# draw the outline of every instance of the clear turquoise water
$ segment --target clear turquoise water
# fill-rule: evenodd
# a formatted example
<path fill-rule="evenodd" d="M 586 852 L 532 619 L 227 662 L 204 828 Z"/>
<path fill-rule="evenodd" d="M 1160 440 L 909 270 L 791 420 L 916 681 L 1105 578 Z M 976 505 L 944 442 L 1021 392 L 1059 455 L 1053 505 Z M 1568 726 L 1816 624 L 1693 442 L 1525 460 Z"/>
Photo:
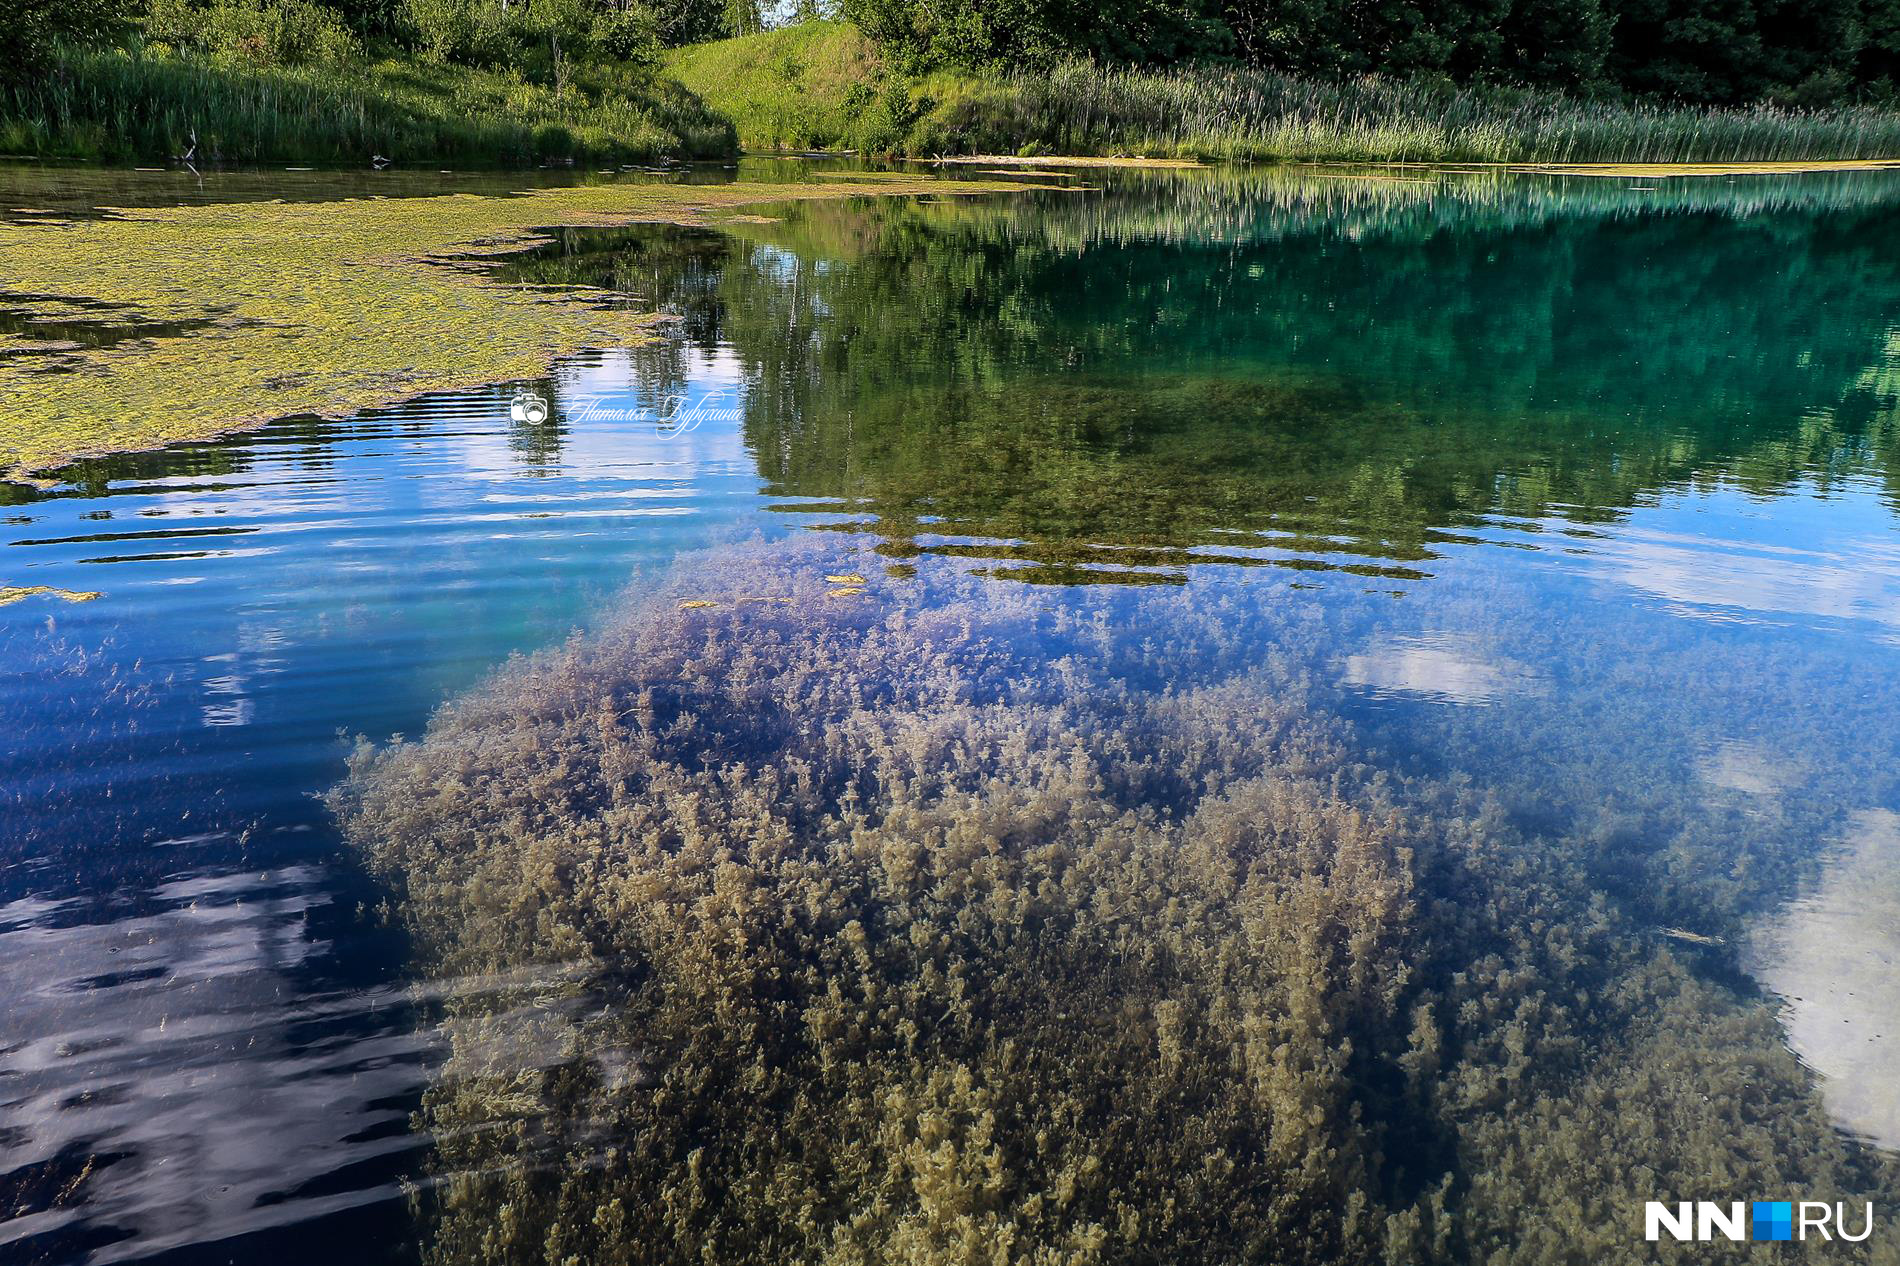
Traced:
<path fill-rule="evenodd" d="M 0 582 L 99 592 L 85 604 L 39 595 L 0 608 L 0 874 L 0 1204 L 0 1257 L 60 1262 L 407 1260 L 418 1240 L 401 1185 L 424 1172 L 428 1146 L 408 1122 L 441 1052 L 430 1026 L 442 985 L 420 983 L 318 797 L 340 777 L 350 738 L 412 734 L 511 655 L 557 644 L 688 550 L 831 531 L 870 543 L 891 567 L 974 570 L 1001 585 L 1233 588 L 1280 605 L 1266 636 L 1329 682 L 1371 755 L 1399 771 L 1469 777 L 1530 827 L 1600 832 L 1589 881 L 1654 927 L 1722 939 L 1712 978 L 1759 976 L 1789 998 L 1821 967 L 1775 948 L 1821 918 L 1884 963 L 1882 906 L 1840 925 L 1838 873 L 1862 874 L 1900 793 L 1894 758 L 1899 680 L 1900 180 L 1886 174 L 1662 183 L 1477 176 L 1394 184 L 1302 171 L 1108 179 L 1105 189 L 993 201 L 793 206 L 722 232 L 573 233 L 503 275 L 601 285 L 678 315 L 662 345 L 578 357 L 539 382 L 434 396 L 338 422 L 289 419 L 241 437 L 75 466 L 49 487 L 0 489 Z M 1784 1017 L 1843 1131 L 1893 1148 L 1900 1120 L 1868 1083 L 1900 1066 L 1900 1017 L 1861 1000 Z M 1692 848 L 1666 865 L 1683 806 L 1736 841 L 1722 875 Z M 1847 1059 L 1818 1033 L 1838 1021 L 1878 1030 Z M 552 402 L 548 421 L 515 421 L 510 404 L 524 387 Z"/>

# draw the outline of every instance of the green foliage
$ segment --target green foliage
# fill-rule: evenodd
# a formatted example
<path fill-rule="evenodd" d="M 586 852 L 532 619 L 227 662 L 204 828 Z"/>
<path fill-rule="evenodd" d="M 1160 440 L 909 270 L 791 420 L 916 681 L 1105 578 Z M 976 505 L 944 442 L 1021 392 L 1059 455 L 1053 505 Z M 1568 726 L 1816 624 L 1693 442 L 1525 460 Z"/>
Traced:
<path fill-rule="evenodd" d="M 845 113 L 854 123 L 854 145 L 860 150 L 873 153 L 889 153 L 903 149 L 913 125 L 926 113 L 930 103 L 928 97 L 913 97 L 911 88 L 899 78 L 888 78 L 882 81 L 881 90 L 868 83 L 855 84 L 844 102 Z"/>
<path fill-rule="evenodd" d="M 863 113 L 878 104 L 892 79 L 874 48 L 852 25 L 814 20 L 748 37 L 694 45 L 668 53 L 666 70 L 735 124 L 743 143 L 751 147 L 838 148 L 867 150 Z"/>
<path fill-rule="evenodd" d="M 903 68 L 913 71 L 937 67 L 990 68 L 1051 62 L 1063 56 L 1079 55 L 1119 63 L 1161 63 L 1226 53 L 1234 41 L 1225 23 L 1202 13 L 1191 0 L 1112 0 L 1084 5 L 1068 0 L 1010 0 L 1001 4 L 927 4 L 920 0 L 842 0 L 839 10 Z"/>
<path fill-rule="evenodd" d="M 340 64 L 361 57 L 360 43 L 334 10 L 308 0 L 212 0 L 209 4 L 188 0 L 152 0 L 144 23 L 147 36 L 155 45 L 209 55 L 213 58 L 268 68 L 316 63 Z"/>
<path fill-rule="evenodd" d="M 132 24 L 135 12 L 128 0 L 10 0 L 4 16 L 0 16 L 0 86 L 44 69 L 59 45 L 85 45 L 114 37 Z"/>
<path fill-rule="evenodd" d="M 1111 65 L 1161 65 L 1232 56 L 1259 69 L 1334 79 L 1362 74 L 1568 88 L 1694 104 L 1735 104 L 1772 99 L 1802 105 L 1837 103 L 1863 86 L 1892 80 L 1892 0 L 1742 0 L 1714 5 L 1701 0 L 1466 0 L 1431 4 L 1392 0 L 1371 4 L 1334 0 L 1114 0 L 1082 7 L 1069 0 L 952 0 L 844 0 L 840 10 L 906 73 L 946 67 L 997 72 L 1078 57 Z"/>
<path fill-rule="evenodd" d="M 809 23 L 756 36 L 680 49 L 667 57 L 668 71 L 737 125 L 742 141 L 751 146 L 824 146 L 925 155 L 980 153 L 1108 154 L 1269 160 L 1673 162 L 1882 157 L 1900 154 L 1900 115 L 1875 107 L 1707 109 L 1584 100 L 1554 91 L 1356 76 L 1345 79 L 1298 77 L 1233 66 L 1167 70 L 1118 69 L 1077 61 L 996 76 L 943 72 L 908 78 L 855 28 L 843 23 Z M 886 109 L 894 81 L 907 85 L 907 110 Z"/>
<path fill-rule="evenodd" d="M 586 40 L 591 52 L 625 69 L 645 74 L 655 71 L 661 63 L 662 49 L 660 25 L 651 10 L 641 7 L 602 10 L 593 16 Z"/>
<path fill-rule="evenodd" d="M 491 66 L 506 59 L 519 45 L 519 28 L 508 20 L 503 6 L 490 0 L 402 0 L 402 14 L 416 34 L 420 50 L 433 59 Z"/>
<path fill-rule="evenodd" d="M 160 150 L 155 132 L 216 134 L 225 140 L 225 157 L 366 158 L 371 151 L 424 160 L 479 156 L 495 162 L 584 155 L 642 157 L 731 153 L 730 130 L 691 107 L 677 86 L 652 83 L 664 41 L 724 33 L 737 11 L 709 14 L 705 2 L 652 5 L 626 0 L 149 0 L 135 41 L 119 55 L 87 53 L 80 46 L 134 26 L 122 0 L 17 0 L 21 17 L 0 27 L 0 63 L 37 73 L 10 73 L 0 105 L 0 135 L 11 152 L 152 158 L 184 149 Z M 456 75 L 371 58 L 412 49 L 415 59 L 463 69 Z M 283 81 L 251 76 L 304 68 L 313 72 Z M 358 153 L 350 134 L 384 136 Z M 551 88 L 552 103 L 534 91 Z"/>
<path fill-rule="evenodd" d="M 654 6 L 651 11 L 663 46 L 671 48 L 711 40 L 721 39 L 736 33 L 731 24 L 733 12 L 727 0 L 668 0 Z"/>
<path fill-rule="evenodd" d="M 1665 0 L 1618 0 L 1614 7 L 1615 44 L 1608 69 L 1617 83 L 1633 91 L 1694 103 L 1739 101 L 1773 97 L 1807 104 L 1840 100 L 1865 71 L 1859 59 L 1869 19 L 1877 26 L 1882 20 L 1880 5 L 1864 5 L 1858 0 L 1744 0 L 1722 5 Z"/>
<path fill-rule="evenodd" d="M 375 153 L 406 161 L 445 159 L 503 164 L 582 156 L 619 160 L 725 155 L 736 146 L 731 128 L 676 83 L 581 64 L 574 70 L 563 95 L 510 69 L 493 70 L 395 62 L 265 67 L 221 57 L 106 50 L 60 53 L 52 72 L 11 87 L 0 98 L 0 147 L 11 153 L 148 160 L 185 152 L 197 132 L 201 161 L 324 160 L 362 165 Z"/>

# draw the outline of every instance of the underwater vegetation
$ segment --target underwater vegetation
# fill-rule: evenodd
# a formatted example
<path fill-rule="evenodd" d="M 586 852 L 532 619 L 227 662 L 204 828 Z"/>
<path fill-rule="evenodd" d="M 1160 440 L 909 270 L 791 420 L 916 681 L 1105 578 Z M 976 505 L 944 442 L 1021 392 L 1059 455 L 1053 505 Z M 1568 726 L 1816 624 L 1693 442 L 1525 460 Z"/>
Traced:
<path fill-rule="evenodd" d="M 28 472 L 85 455 L 165 444 L 298 413 L 336 414 L 433 390 L 536 376 L 556 356 L 590 346 L 621 345 L 650 337 L 648 314 L 577 300 L 573 294 L 490 285 L 466 256 L 516 249 L 547 225 L 665 220 L 700 222 L 709 212 L 755 202 L 864 195 L 983 192 L 1007 185 L 862 176 L 809 183 L 724 185 L 622 184 L 536 190 L 509 197 L 454 196 L 313 203 L 254 203 L 127 210 L 108 218 L 0 224 L 0 303 L 14 332 L 34 326 L 168 327 L 139 338 L 98 337 L 89 345 L 8 346 L 0 371 L 10 407 L 0 422 L 0 471 Z"/>
<path fill-rule="evenodd" d="M 1820 839 L 1848 793 L 1825 779 L 1765 817 L 1740 816 L 1693 777 L 1629 777 L 1682 733 L 1599 758 L 1632 789 L 1623 827 L 1575 811 L 1595 729 L 1546 745 L 1568 709 L 1601 703 L 1601 680 L 1530 692 L 1523 757 L 1501 762 L 1502 795 L 1451 761 L 1401 758 L 1399 735 L 1349 722 L 1324 661 L 1302 651 L 1364 636 L 1277 585 L 1239 582 L 1121 590 L 996 585 L 933 559 L 892 575 L 866 550 L 810 535 L 698 556 L 585 636 L 503 668 L 487 686 L 444 707 L 421 739 L 358 752 L 331 805 L 391 896 L 428 970 L 449 975 L 569 965 L 573 980 L 529 1006 L 462 1005 L 448 1024 L 452 1052 L 420 1114 L 437 1152 L 424 1210 L 433 1262 L 1638 1262 L 1641 1201 L 1732 1189 L 1879 1199 L 1898 1178 L 1892 1160 L 1835 1131 L 1811 1076 L 1784 1047 L 1773 1009 L 1737 979 L 1724 935 L 1793 871 L 1723 866 L 1765 839 Z M 1409 736 L 1412 751 L 1476 755 L 1453 720 Z M 1831 1248 L 1830 1262 L 1898 1261 L 1892 1238 Z M 1835 665 L 1790 665 L 1791 695 Z M 1693 655 L 1664 671 L 1705 672 Z"/>

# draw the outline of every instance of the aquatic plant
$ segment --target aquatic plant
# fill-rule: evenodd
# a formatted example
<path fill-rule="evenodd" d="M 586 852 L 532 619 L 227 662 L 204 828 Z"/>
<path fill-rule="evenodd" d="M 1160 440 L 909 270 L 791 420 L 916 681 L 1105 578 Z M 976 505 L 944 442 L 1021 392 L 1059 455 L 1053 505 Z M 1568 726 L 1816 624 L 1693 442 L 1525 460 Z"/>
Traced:
<path fill-rule="evenodd" d="M 58 598 L 74 603 L 94 601 L 102 595 L 95 591 L 80 591 L 45 585 L 17 586 L 0 585 L 0 606 L 10 605 L 38 595 Z"/>
<path fill-rule="evenodd" d="M 1316 611 L 1259 585 L 1055 594 L 924 569 L 880 578 L 865 554 L 806 541 L 702 557 L 589 636 L 505 668 L 487 688 L 444 707 L 422 740 L 359 753 L 333 800 L 349 836 L 388 883 L 426 961 L 444 974 L 570 962 L 583 978 L 533 1007 L 464 1006 L 450 1024 L 454 1054 L 421 1115 L 439 1153 L 430 1198 L 434 1261 L 1009 1262 L 1642 1260 L 1625 1200 L 1732 1179 L 1760 1190 L 1875 1191 L 1893 1175 L 1834 1131 L 1766 1009 L 1696 971 L 1592 881 L 1587 836 L 1553 849 L 1462 779 L 1378 773 L 1291 647 L 1325 642 Z M 872 576 L 860 596 L 831 598 L 828 576 Z"/>
<path fill-rule="evenodd" d="M 1040 74 L 1021 73 L 999 81 L 968 81 L 939 92 L 936 106 L 912 134 L 911 153 L 1011 151 L 1031 144 L 1046 152 L 1109 152 L 1188 155 L 1227 159 L 1585 163 L 1736 163 L 1795 159 L 1900 157 L 1900 115 L 1870 106 L 1799 110 L 1765 106 L 1709 109 L 1582 100 L 1555 92 L 1358 77 L 1331 82 L 1242 69 L 1123 70 L 1077 62 Z"/>
<path fill-rule="evenodd" d="M 788 1261 L 1110 1260 L 1117 1242 L 1178 1249 L 1235 1234 L 1279 1244 L 1286 1260 L 1326 1261 L 1380 1228 L 1351 1220 L 1346 1196 L 1367 1183 L 1377 1144 L 1344 1095 L 1352 1067 L 1401 1041 L 1408 883 L 1402 842 L 1312 778 L 1262 765 L 1274 740 L 1325 750 L 1269 691 L 1157 699 L 1070 698 L 1059 682 L 1029 680 L 1022 641 L 1042 636 L 1049 612 L 887 608 L 886 584 L 840 602 L 809 547 L 782 573 L 722 558 L 716 587 L 568 656 L 439 717 L 429 741 L 365 760 L 339 804 L 378 868 L 401 882 L 406 909 L 448 969 L 576 955 L 600 964 L 600 1018 L 578 1021 L 578 1051 L 624 1050 L 635 1069 L 616 1084 L 582 1072 L 513 1086 L 515 1112 L 493 1104 L 504 1068 L 471 1074 L 435 1102 L 455 1176 L 444 1258 L 477 1250 L 511 1259 Z M 529 1153 L 499 1188 L 480 1177 L 497 1130 L 531 1143 L 540 1116 L 582 1127 L 587 1163 L 544 1182 Z M 499 1235 L 484 1214 L 533 1191 L 553 1202 L 548 1218 Z M 1082 626 L 1054 632 L 1101 655 L 1108 631 Z M 1251 720 L 1220 735 L 1208 710 Z M 438 833 L 451 812 L 468 824 L 453 840 Z M 479 891 L 501 898 L 495 910 L 466 909 Z"/>
<path fill-rule="evenodd" d="M 0 424 L 0 471 L 25 471 L 104 451 L 154 446 L 298 413 L 336 414 L 433 390 L 537 376 L 553 357 L 589 346 L 628 344 L 647 338 L 651 315 L 589 302 L 599 296 L 490 285 L 470 255 L 503 253 L 533 241 L 542 226 L 662 220 L 702 222 L 710 212 L 763 201 L 889 194 L 984 192 L 1008 185 L 863 176 L 811 183 L 690 186 L 632 182 L 529 191 L 513 197 L 454 196 L 313 203 L 243 203 L 130 210 L 105 218 L 71 221 L 43 218 L 0 225 L 0 274 L 6 275 L 9 326 L 29 330 L 36 324 L 156 327 L 149 336 L 51 352 L 82 372 L 41 373 L 30 348 L 0 358 L 0 384 L 11 404 Z"/>

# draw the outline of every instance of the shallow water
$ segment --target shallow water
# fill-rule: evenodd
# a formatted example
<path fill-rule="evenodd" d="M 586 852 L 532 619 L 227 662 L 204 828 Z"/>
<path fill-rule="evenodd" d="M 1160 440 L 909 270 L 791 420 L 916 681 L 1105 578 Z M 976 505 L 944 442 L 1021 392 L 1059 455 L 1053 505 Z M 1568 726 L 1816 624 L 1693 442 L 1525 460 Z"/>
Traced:
<path fill-rule="evenodd" d="M 1229 636 L 1321 683 L 1320 706 L 1353 725 L 1362 760 L 1400 776 L 1469 781 L 1534 838 L 1579 839 L 1578 882 L 1722 987 L 1789 996 L 1788 1034 L 1842 1130 L 1893 1146 L 1890 1037 L 1848 1048 L 1816 1031 L 1842 1017 L 1801 982 L 1885 963 L 1879 912 L 1900 785 L 1900 483 L 1900 179 L 1888 174 L 1628 182 L 1482 175 L 1391 181 L 1306 169 L 1102 177 L 1101 188 L 969 201 L 771 207 L 719 231 L 573 232 L 500 268 L 512 280 L 593 284 L 678 317 L 662 344 L 578 357 L 539 382 L 434 396 L 338 422 L 290 419 L 241 437 L 75 466 L 49 486 L 0 489 L 0 585 L 54 587 L 0 606 L 0 958 L 10 989 L 0 1021 L 0 1252 L 23 1261 L 408 1260 L 429 1237 L 403 1195 L 433 1171 L 410 1117 L 443 1061 L 445 1002 L 541 997 L 542 979 L 426 976 L 382 907 L 401 898 L 366 873 L 318 798 L 342 776 L 351 736 L 412 735 L 509 657 L 586 632 L 685 553 L 728 541 L 818 538 L 868 550 L 871 587 L 949 571 L 1050 588 L 1136 627 L 1140 595 L 1167 589 L 1259 613 Z M 66 214 L 109 197 L 71 178 L 9 169 L 6 201 Z M 280 196 L 356 196 L 364 184 L 305 175 Z M 523 390 L 550 402 L 546 419 L 514 418 Z"/>

